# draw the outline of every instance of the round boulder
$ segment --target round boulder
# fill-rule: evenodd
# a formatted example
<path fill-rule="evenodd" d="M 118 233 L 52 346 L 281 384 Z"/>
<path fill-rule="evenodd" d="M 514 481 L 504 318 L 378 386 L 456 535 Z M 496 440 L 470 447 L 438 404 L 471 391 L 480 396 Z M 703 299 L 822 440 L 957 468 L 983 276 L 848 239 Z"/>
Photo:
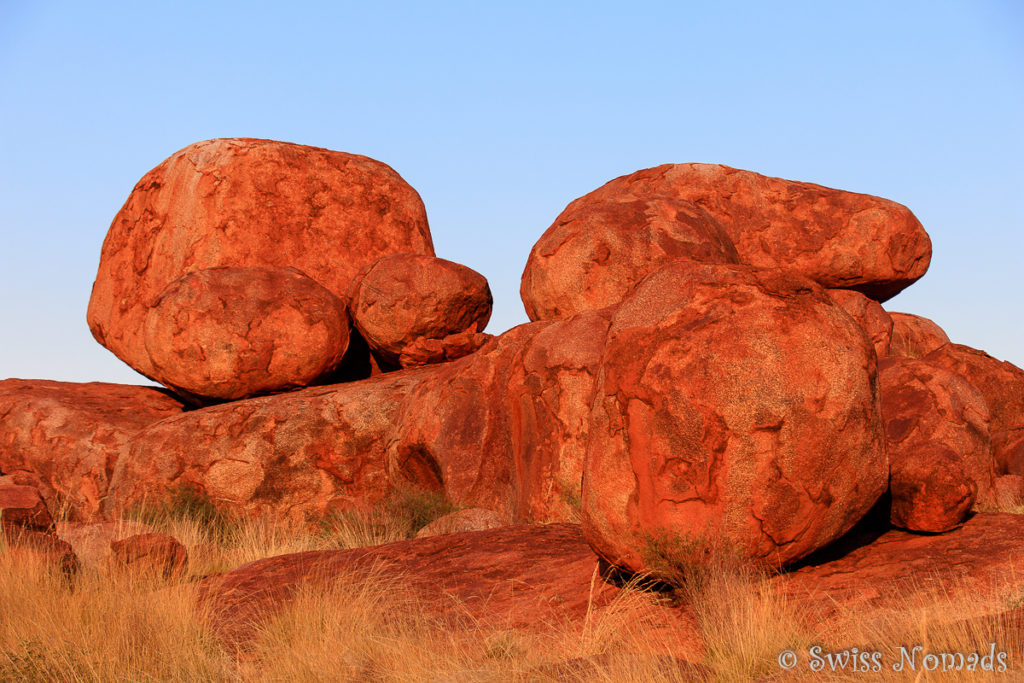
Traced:
<path fill-rule="evenodd" d="M 359 269 L 390 253 L 434 254 L 426 216 L 421 197 L 390 166 L 366 157 L 318 148 L 268 140 L 233 138 L 199 142 L 182 149 L 146 174 L 138 183 L 108 229 L 88 309 L 88 324 L 98 342 L 142 374 L 153 378 L 154 371 L 143 341 L 145 317 L 156 298 L 171 282 L 192 271 L 222 267 L 295 267 L 343 299 Z"/>
<path fill-rule="evenodd" d="M 455 359 L 461 353 L 475 352 L 489 337 L 476 335 L 485 328 L 491 314 L 492 298 L 486 279 L 468 267 L 435 257 L 412 254 L 396 254 L 383 257 L 367 268 L 355 282 L 351 293 L 350 308 L 353 322 L 373 352 L 389 364 L 400 364 L 404 353 L 410 360 L 408 365 L 421 365 Z M 453 343 L 443 343 L 449 337 Z"/>
<path fill-rule="evenodd" d="M 666 197 L 631 198 L 627 197 L 592 198 L 588 195 L 570 204 L 540 238 L 532 250 L 522 277 L 521 294 L 529 318 L 536 321 L 565 318 L 583 311 L 594 310 L 619 303 L 637 282 L 669 261 L 680 258 L 709 263 L 739 263 L 736 248 L 715 220 L 703 209 L 690 202 Z"/>
<path fill-rule="evenodd" d="M 989 430 L 989 411 L 982 394 L 962 376 L 921 360 L 890 357 L 880 362 L 879 381 L 891 472 L 892 524 L 916 531 L 941 532 L 959 525 L 974 504 L 989 506 L 995 503 L 994 480 L 995 475 Z"/>
<path fill-rule="evenodd" d="M 192 272 L 168 284 L 146 316 L 144 341 L 153 378 L 181 395 L 196 400 L 233 400 L 307 385 L 339 365 L 349 343 L 349 324 L 344 302 L 315 281 L 293 268 L 217 268 Z"/>
<path fill-rule="evenodd" d="M 678 261 L 644 279 L 613 314 L 592 409 L 583 480 L 583 533 L 594 549 L 609 562 L 632 571 L 657 571 L 650 553 L 669 547 L 699 558 L 719 549 L 748 562 L 776 567 L 794 562 L 842 535 L 872 507 L 886 489 L 888 475 L 873 349 L 859 326 L 817 284 L 791 271 L 771 271 L 739 266 L 714 266 Z"/>

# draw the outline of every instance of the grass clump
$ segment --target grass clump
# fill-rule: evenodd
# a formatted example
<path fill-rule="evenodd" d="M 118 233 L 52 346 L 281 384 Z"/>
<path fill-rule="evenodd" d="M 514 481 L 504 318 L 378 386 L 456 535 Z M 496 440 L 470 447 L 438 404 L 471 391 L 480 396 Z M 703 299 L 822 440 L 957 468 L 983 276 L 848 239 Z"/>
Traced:
<path fill-rule="evenodd" d="M 401 488 L 369 509 L 361 510 L 357 509 L 341 511 L 328 516 L 320 524 L 322 536 L 333 540 L 335 547 L 344 548 L 362 547 L 414 538 L 417 532 L 434 521 L 459 509 L 443 493 L 415 488 Z"/>
<path fill-rule="evenodd" d="M 146 502 L 127 512 L 126 517 L 160 528 L 183 522 L 195 525 L 201 533 L 211 537 L 223 540 L 228 538 L 237 526 L 236 521 L 223 509 L 217 506 L 211 497 L 201 489 L 183 484 L 171 488 L 166 499 L 154 502 Z"/>

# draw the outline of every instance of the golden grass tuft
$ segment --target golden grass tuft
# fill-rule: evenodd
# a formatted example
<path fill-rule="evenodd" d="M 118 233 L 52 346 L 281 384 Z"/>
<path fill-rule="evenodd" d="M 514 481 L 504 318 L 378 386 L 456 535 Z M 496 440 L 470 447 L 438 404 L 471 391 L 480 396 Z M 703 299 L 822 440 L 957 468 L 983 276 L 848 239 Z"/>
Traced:
<path fill-rule="evenodd" d="M 30 555 L 9 553 L 0 540 L 0 681 L 536 681 L 957 680 L 1019 679 L 1024 657 L 1024 622 L 987 615 L 1024 606 L 1024 592 L 985 592 L 968 582 L 940 591 L 913 586 L 887 610 L 863 610 L 836 605 L 815 614 L 785 593 L 783 581 L 732 561 L 726 552 L 682 568 L 686 581 L 677 586 L 676 599 L 691 615 L 694 632 L 657 618 L 666 596 L 640 588 L 640 578 L 625 587 L 608 606 L 591 608 L 582 620 L 545 623 L 526 630 L 508 623 L 476 622 L 456 608 L 444 619 L 405 590 L 401 578 L 378 571 L 332 580 L 310 580 L 299 589 L 295 600 L 260 624 L 250 649 L 240 655 L 218 640 L 196 603 L 193 582 L 101 566 L 83 567 L 73 584 Z M 208 515 L 169 514 L 151 520 L 158 530 L 176 536 L 190 550 L 190 578 L 267 556 L 306 550 L 357 546 L 410 536 L 409 509 L 394 505 L 361 515 L 341 515 L 324 525 L 294 526 L 259 519 L 211 521 Z M 923 672 L 920 657 L 915 671 L 892 672 L 900 646 L 920 645 L 931 653 L 986 652 L 991 642 L 1008 654 L 1008 672 Z M 886 667 L 881 672 L 811 671 L 810 652 L 816 646 L 823 652 L 880 651 Z M 794 670 L 779 669 L 778 655 L 791 649 L 799 659 Z M 595 572 L 594 591 L 602 584 Z"/>

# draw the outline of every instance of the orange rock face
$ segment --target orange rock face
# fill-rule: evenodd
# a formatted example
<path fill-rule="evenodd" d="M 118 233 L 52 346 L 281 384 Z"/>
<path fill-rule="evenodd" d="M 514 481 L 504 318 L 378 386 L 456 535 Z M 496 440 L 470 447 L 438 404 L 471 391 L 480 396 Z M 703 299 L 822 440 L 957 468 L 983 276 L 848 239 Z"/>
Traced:
<path fill-rule="evenodd" d="M 470 268 L 442 259 L 417 254 L 396 254 L 381 258 L 365 270 L 353 285 L 350 306 L 353 321 L 372 351 L 388 363 L 399 364 L 403 355 L 415 359 L 416 366 L 458 358 L 455 351 L 463 347 L 467 353 L 476 350 L 486 339 L 481 339 L 479 345 L 443 344 L 446 338 L 458 335 L 470 339 L 485 328 L 491 314 L 492 298 L 486 279 Z M 432 349 L 430 342 L 435 342 L 437 349 Z M 407 354 L 413 346 L 413 355 Z"/>
<path fill-rule="evenodd" d="M 12 482 L 36 487 L 52 511 L 66 506 L 72 520 L 87 521 L 97 518 L 101 502 L 107 493 L 111 473 L 129 439 L 148 425 L 183 412 L 183 405 L 164 391 L 149 387 L 96 383 L 79 384 L 39 380 L 0 380 L 0 473 Z"/>
<path fill-rule="evenodd" d="M 915 531 L 942 532 L 959 525 L 976 502 L 983 507 L 995 504 L 994 480 L 995 474 L 989 431 L 989 410 L 981 393 L 962 376 L 924 361 L 891 357 L 880 363 L 879 380 L 891 472 L 892 524 Z"/>
<path fill-rule="evenodd" d="M 668 164 L 622 176 L 571 203 L 535 245 L 523 276 L 521 294 L 531 320 L 563 317 L 586 309 L 610 305 L 657 265 L 676 258 L 728 264 L 734 252 L 740 263 L 767 269 L 791 268 L 827 287 L 853 289 L 881 302 L 890 298 L 925 274 L 931 259 L 931 242 L 918 220 L 906 207 L 877 197 L 760 175 L 714 164 Z M 699 213 L 680 207 L 698 206 Z"/>
<path fill-rule="evenodd" d="M 796 273 L 676 262 L 643 280 L 613 315 L 592 412 L 583 483 L 583 530 L 592 547 L 612 564 L 634 571 L 653 569 L 645 555 L 653 543 L 667 542 L 700 548 L 721 543 L 728 551 L 758 564 L 787 565 L 838 538 L 866 513 L 886 489 L 888 474 L 876 377 L 876 357 L 863 331 L 818 285 Z"/>
<path fill-rule="evenodd" d="M 338 367 L 348 346 L 349 322 L 343 301 L 314 281 L 293 268 L 217 268 L 190 272 L 166 286 L 145 318 L 144 339 L 154 378 L 181 395 L 200 401 L 211 399 L 229 400 L 305 386 Z"/>
<path fill-rule="evenodd" d="M 395 372 L 350 384 L 317 387 L 289 393 L 227 403 L 192 411 L 154 424 L 135 435 L 113 473 L 110 493 L 104 509 L 112 516 L 144 500 L 165 500 L 176 487 L 187 487 L 207 494 L 219 507 L 241 514 L 268 514 L 295 520 L 321 517 L 328 508 L 343 509 L 369 505 L 390 493 L 393 486 L 385 470 L 385 453 L 405 399 L 427 370 Z"/>
<path fill-rule="evenodd" d="M 421 478 L 432 475 L 455 503 L 493 510 L 514 521 L 561 521 L 577 519 L 589 408 L 608 323 L 608 312 L 592 312 L 565 320 L 521 325 L 492 340 L 473 355 L 451 363 L 425 379 L 412 393 L 399 431 L 389 451 L 389 464 L 396 477 Z"/>
<path fill-rule="evenodd" d="M 155 375 L 143 342 L 145 316 L 158 295 L 173 281 L 191 271 L 222 267 L 294 266 L 342 299 L 360 269 L 385 255 L 395 253 L 434 254 L 421 197 L 393 170 L 384 164 L 362 156 L 275 141 L 247 139 L 218 139 L 192 144 L 168 158 L 141 179 L 114 220 L 105 239 L 88 311 L 89 326 L 98 341 L 147 377 Z"/>
<path fill-rule="evenodd" d="M 529 318 L 536 321 L 565 318 L 583 311 L 594 310 L 619 303 L 636 282 L 665 263 L 678 258 L 711 263 L 739 263 L 739 257 L 731 240 L 708 213 L 692 203 L 669 197 L 605 193 L 598 190 L 570 204 L 541 237 L 532 250 L 522 277 L 521 293 Z"/>
<path fill-rule="evenodd" d="M 874 347 L 878 358 L 889 355 L 893 324 L 892 320 L 879 303 L 853 290 L 831 289 L 827 292 L 830 297 L 846 310 L 858 323 L 870 339 Z"/>
<path fill-rule="evenodd" d="M 224 640 L 243 650 L 257 631 L 258 625 L 293 600 L 301 585 L 315 579 L 331 584 L 369 576 L 374 581 L 398 580 L 414 601 L 415 609 L 451 619 L 453 627 L 537 628 L 583 619 L 589 613 L 597 619 L 620 590 L 597 579 L 598 559 L 581 537 L 577 525 L 553 524 L 533 526 L 510 526 L 489 530 L 430 537 L 353 550 L 313 551 L 258 560 L 228 572 L 203 578 L 197 585 L 200 603 L 209 612 L 213 629 Z M 649 617 L 664 625 L 687 626 L 682 614 L 652 605 Z"/>
<path fill-rule="evenodd" d="M 893 323 L 890 350 L 891 355 L 915 359 L 920 358 L 948 343 L 949 339 L 945 332 L 934 322 L 924 317 L 906 313 L 890 312 L 889 315 Z"/>
<path fill-rule="evenodd" d="M 923 357 L 928 362 L 962 375 L 981 392 L 989 409 L 991 418 L 990 429 L 997 474 L 1015 474 L 1024 475 L 1024 371 L 1008 362 L 998 360 L 982 351 L 958 344 L 947 344 Z"/>

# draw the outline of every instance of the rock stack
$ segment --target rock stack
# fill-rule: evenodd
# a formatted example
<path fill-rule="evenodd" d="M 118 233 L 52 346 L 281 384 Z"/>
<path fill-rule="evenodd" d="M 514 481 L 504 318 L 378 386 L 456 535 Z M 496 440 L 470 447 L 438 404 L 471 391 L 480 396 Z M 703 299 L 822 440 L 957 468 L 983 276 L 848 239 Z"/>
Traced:
<path fill-rule="evenodd" d="M 697 562 L 719 551 L 771 568 L 790 565 L 834 542 L 879 505 L 894 527 L 940 533 L 960 526 L 971 512 L 1020 497 L 1024 473 L 1024 371 L 950 341 L 931 320 L 886 311 L 881 304 L 924 275 L 931 258 L 931 240 L 909 209 L 888 200 L 706 164 L 665 165 L 623 176 L 570 203 L 534 246 L 522 277 L 522 298 L 531 321 L 495 337 L 485 334 L 492 299 L 485 279 L 467 267 L 435 257 L 422 200 L 390 167 L 365 157 L 265 140 L 230 139 L 191 144 L 145 175 L 114 220 L 103 247 L 87 319 L 98 342 L 165 388 L 11 380 L 0 383 L 0 484 L 29 486 L 80 523 L 115 518 L 127 507 L 187 485 L 234 513 L 316 520 L 330 511 L 370 505 L 402 485 L 442 491 L 455 503 L 513 522 L 581 522 L 586 541 L 606 561 L 628 571 L 657 571 L 650 550 L 670 547 Z M 147 539 L 125 557 L 145 556 L 158 541 Z"/>

